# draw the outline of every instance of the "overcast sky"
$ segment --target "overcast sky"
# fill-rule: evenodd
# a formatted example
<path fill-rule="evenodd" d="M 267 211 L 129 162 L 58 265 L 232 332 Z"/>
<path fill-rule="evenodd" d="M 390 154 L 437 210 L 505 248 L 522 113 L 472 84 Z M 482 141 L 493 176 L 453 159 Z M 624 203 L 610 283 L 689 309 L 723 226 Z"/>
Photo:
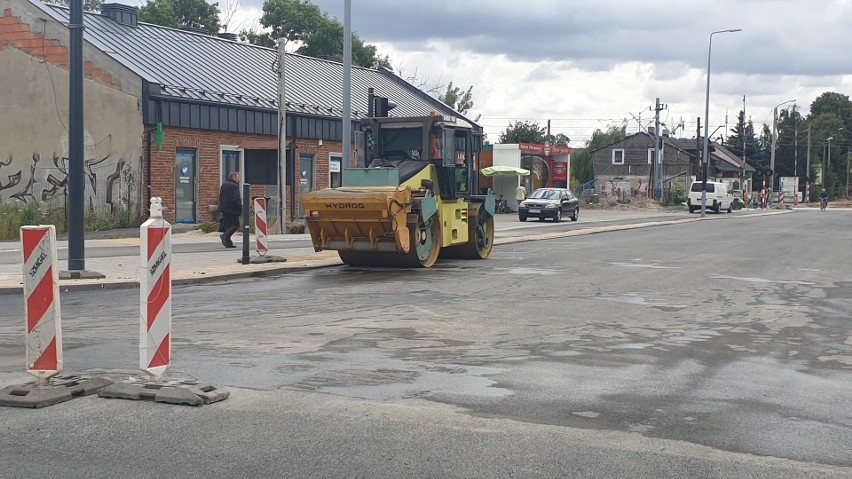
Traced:
<path fill-rule="evenodd" d="M 669 108 L 661 113 L 661 120 L 673 130 L 682 120 L 685 127 L 676 134 L 688 138 L 695 137 L 696 119 L 704 116 L 709 37 L 712 31 L 741 28 L 742 32 L 713 35 L 710 82 L 710 131 L 725 125 L 726 114 L 731 129 L 746 97 L 746 114 L 757 124 L 770 121 L 773 107 L 793 98 L 804 115 L 817 95 L 829 90 L 849 95 L 852 84 L 852 0 L 511 0 L 352 0 L 352 27 L 365 42 L 376 45 L 381 55 L 389 55 L 395 67 L 429 80 L 430 85 L 452 82 L 465 89 L 472 84 L 474 105 L 470 117 L 478 116 L 493 143 L 508 124 L 518 120 L 536 121 L 543 127 L 550 118 L 552 133 L 568 134 L 574 147 L 582 147 L 594 129 L 629 120 L 628 132 L 638 131 L 638 117 L 645 126 L 653 117 L 652 109 L 656 97 Z M 263 0 L 241 0 L 241 9 L 233 24 L 259 18 Z M 344 0 L 313 0 L 325 13 L 344 21 Z"/>

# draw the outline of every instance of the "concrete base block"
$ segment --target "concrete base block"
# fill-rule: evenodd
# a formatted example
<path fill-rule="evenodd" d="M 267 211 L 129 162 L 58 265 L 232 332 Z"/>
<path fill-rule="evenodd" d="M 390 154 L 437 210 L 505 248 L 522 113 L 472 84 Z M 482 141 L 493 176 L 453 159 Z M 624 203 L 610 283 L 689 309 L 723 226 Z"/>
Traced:
<path fill-rule="evenodd" d="M 0 391 L 0 406 L 39 408 L 70 400 L 74 397 L 81 397 L 90 395 L 113 383 L 103 378 L 90 378 L 78 376 L 58 376 L 45 383 L 35 381 L 21 385 L 7 387 Z"/>
<path fill-rule="evenodd" d="M 75 270 L 71 271 L 59 271 L 59 280 L 69 280 L 92 279 L 103 279 L 106 277 L 104 274 L 93 271 L 85 270 Z"/>
<path fill-rule="evenodd" d="M 268 256 L 262 256 L 252 257 L 250 260 L 250 264 L 262 264 L 280 262 L 286 262 L 288 259 L 278 256 L 272 256 L 266 255 Z M 240 262 L 242 261 L 237 261 Z"/>
<path fill-rule="evenodd" d="M 229 396 L 229 391 L 214 385 L 185 380 L 173 380 L 160 382 L 133 382 L 115 383 L 99 391 L 99 396 L 107 398 L 117 398 L 137 400 L 152 400 L 156 402 L 198 406 L 224 400 Z"/>

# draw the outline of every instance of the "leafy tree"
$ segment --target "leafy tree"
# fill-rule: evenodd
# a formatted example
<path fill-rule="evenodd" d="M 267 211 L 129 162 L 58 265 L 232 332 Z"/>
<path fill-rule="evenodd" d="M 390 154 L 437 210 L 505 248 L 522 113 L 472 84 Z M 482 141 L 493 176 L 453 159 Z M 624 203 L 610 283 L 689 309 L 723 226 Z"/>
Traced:
<path fill-rule="evenodd" d="M 312 33 L 308 34 L 302 46 L 296 52 L 307 56 L 331 58 L 342 62 L 343 51 L 344 27 L 340 21 L 324 17 Z M 364 67 L 371 67 L 377 62 L 376 55 L 376 47 L 363 42 L 356 33 L 352 33 L 352 64 Z"/>
<path fill-rule="evenodd" d="M 828 112 L 811 118 L 809 122 L 810 127 L 812 164 L 821 161 L 824 166 L 824 186 L 829 189 L 839 186 L 841 179 L 845 188 L 845 169 L 846 165 L 843 154 L 848 152 L 848 146 L 850 142 L 850 133 L 843 121 L 837 114 Z M 830 155 L 832 162 L 828 164 L 829 155 L 828 151 L 829 143 L 827 139 L 832 136 L 830 144 L 831 151 Z"/>
<path fill-rule="evenodd" d="M 138 17 L 139 21 L 149 23 L 166 27 L 177 28 L 181 27 L 174 9 L 174 5 L 172 0 L 150 0 L 140 8 Z"/>
<path fill-rule="evenodd" d="M 758 139 L 758 143 L 760 151 L 759 155 L 761 159 L 757 165 L 764 168 L 769 166 L 771 146 L 772 133 L 769 125 L 763 123 L 761 132 Z"/>
<path fill-rule="evenodd" d="M 816 118 L 822 115 L 830 113 L 836 115 L 843 123 L 845 127 L 852 126 L 852 103 L 847 95 L 833 92 L 824 92 L 811 103 L 810 110 L 810 114 L 811 118 Z"/>
<path fill-rule="evenodd" d="M 243 41 L 251 44 L 271 48 L 275 48 L 276 46 L 275 40 L 268 34 L 254 29 L 244 29 L 239 32 L 238 37 Z"/>
<path fill-rule="evenodd" d="M 220 28 L 218 3 L 209 4 L 204 0 L 149 0 L 139 9 L 139 20 L 145 22 L 168 27 L 177 28 L 185 27 L 202 28 L 212 35 L 217 33 Z"/>
<path fill-rule="evenodd" d="M 323 13 L 318 6 L 314 5 L 308 0 L 265 0 L 262 9 L 263 13 L 260 22 L 263 27 L 271 28 L 271 32 L 257 35 L 266 35 L 273 45 L 278 38 L 284 38 L 286 42 L 305 41 L 305 37 L 318 28 L 323 19 Z"/>
<path fill-rule="evenodd" d="M 529 121 L 517 121 L 513 124 L 510 124 L 504 132 L 503 131 L 498 139 L 498 143 L 522 143 L 543 144 L 548 141 L 551 145 L 570 147 L 570 138 L 566 135 L 561 133 L 554 135 L 548 135 L 545 127 L 541 127 L 537 122 Z"/>
<path fill-rule="evenodd" d="M 376 55 L 374 63 L 372 68 L 380 69 L 382 68 L 393 71 L 393 66 L 390 57 L 387 55 L 382 56 Z"/>
<path fill-rule="evenodd" d="M 473 107 L 472 92 L 473 86 L 470 86 L 467 91 L 462 91 L 461 87 L 455 86 L 451 81 L 447 86 L 446 93 L 438 95 L 438 99 L 442 102 L 454 109 L 460 113 L 465 114 Z"/>
<path fill-rule="evenodd" d="M 559 133 L 555 135 L 550 135 L 549 139 L 551 144 L 557 146 L 570 147 L 570 139 L 566 134 Z"/>
<path fill-rule="evenodd" d="M 591 138 L 584 148 L 574 149 L 571 156 L 571 169 L 572 175 L 578 182 L 585 182 L 595 178 L 594 167 L 594 161 L 591 152 L 602 147 L 624 139 L 626 135 L 626 123 L 619 126 L 611 125 L 605 131 L 598 129 L 594 131 Z"/>
<path fill-rule="evenodd" d="M 511 144 L 518 143 L 522 143 L 543 144 L 547 138 L 546 129 L 540 126 L 537 122 L 525 121 L 517 121 L 513 124 L 510 124 L 499 136 L 498 142 Z"/>
<path fill-rule="evenodd" d="M 731 129 L 729 135 L 724 142 L 724 146 L 731 151 L 737 154 L 742 159 L 744 144 L 743 140 L 745 139 L 746 159 L 747 163 L 753 166 L 757 165 L 761 161 L 759 143 L 755 134 L 753 122 L 749 119 L 746 123 L 745 116 L 745 112 L 741 110 L 738 115 L 735 127 Z"/>
<path fill-rule="evenodd" d="M 800 171 L 804 170 L 804 162 L 797 162 L 797 151 L 796 146 L 807 127 L 803 118 L 795 105 L 793 108 L 784 110 L 779 112 L 776 133 L 776 148 L 775 169 L 774 174 L 779 177 L 801 176 Z"/>
<path fill-rule="evenodd" d="M 288 43 L 297 41 L 300 45 L 296 53 L 308 56 L 330 58 L 342 60 L 343 50 L 344 27 L 339 20 L 330 18 L 309 0 L 265 0 L 263 7 L 263 14 L 260 21 L 261 26 L 271 29 L 269 33 L 252 30 L 242 30 L 239 37 L 250 43 L 269 47 L 274 46 L 278 39 L 282 38 Z M 352 61 L 354 65 L 367 67 L 390 66 L 390 58 L 377 56 L 376 46 L 364 43 L 353 31 L 352 38 Z"/>

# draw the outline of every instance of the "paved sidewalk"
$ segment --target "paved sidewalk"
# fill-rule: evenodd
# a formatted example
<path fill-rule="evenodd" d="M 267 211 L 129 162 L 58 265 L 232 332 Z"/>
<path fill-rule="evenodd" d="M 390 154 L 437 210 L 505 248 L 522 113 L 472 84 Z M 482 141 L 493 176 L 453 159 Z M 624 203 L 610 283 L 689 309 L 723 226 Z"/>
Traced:
<path fill-rule="evenodd" d="M 286 262 L 243 265 L 237 261 L 242 257 L 242 236 L 235 235 L 236 249 L 223 249 L 217 233 L 204 234 L 197 230 L 172 233 L 172 277 L 174 285 L 222 281 L 279 274 L 342 264 L 335 251 L 314 252 L 308 234 L 270 236 L 270 255 L 286 258 Z M 678 223 L 698 221 L 701 217 L 683 212 L 582 210 L 579 222 L 543 223 L 532 221 L 522 224 L 514 214 L 497 215 L 495 223 L 495 249 L 503 244 Z M 106 275 L 101 279 L 69 279 L 60 281 L 61 291 L 101 289 L 138 288 L 140 263 L 138 237 L 104 239 L 86 239 L 86 270 Z M 0 242 L 0 254 L 7 259 L 0 264 L 0 294 L 14 294 L 22 292 L 21 245 L 16 241 Z M 67 240 L 58 240 L 57 245 L 62 259 L 67 248 Z M 254 237 L 250 236 L 250 258 L 260 256 L 254 250 Z M 59 259 L 60 270 L 67 270 L 67 260 Z M 191 248 L 204 251 L 191 252 Z"/>
<path fill-rule="evenodd" d="M 204 234 L 198 231 L 186 233 L 172 233 L 172 261 L 171 266 L 173 285 L 214 281 L 221 281 L 281 273 L 287 271 L 341 264 L 336 251 L 315 253 L 312 247 L 287 248 L 269 251 L 268 255 L 286 258 L 286 262 L 242 265 L 239 261 L 242 257 L 242 237 L 234 236 L 238 249 L 224 249 L 217 233 Z M 85 245 L 86 252 L 85 263 L 86 270 L 106 275 L 101 279 L 60 279 L 61 291 L 96 289 L 138 288 L 141 264 L 139 252 L 139 237 L 109 239 L 86 239 Z M 0 295 L 22 292 L 22 272 L 20 263 L 10 264 L 0 264 Z M 1 242 L 0 252 L 16 252 L 20 255 L 21 247 L 18 242 Z M 194 245 L 209 246 L 208 251 L 190 252 L 174 251 L 181 245 Z M 284 235 L 284 242 L 310 242 L 310 235 Z M 57 240 L 57 247 L 60 251 L 60 257 L 66 257 L 62 250 L 67 250 L 68 240 Z M 249 258 L 260 257 L 254 249 L 255 239 L 251 234 Z M 61 258 L 58 262 L 61 272 L 67 269 L 67 260 Z M 282 236 L 272 236 L 273 241 L 280 244 Z M 116 255 L 109 254 L 110 249 L 122 251 Z M 91 252 L 97 250 L 102 253 L 92 257 Z"/>

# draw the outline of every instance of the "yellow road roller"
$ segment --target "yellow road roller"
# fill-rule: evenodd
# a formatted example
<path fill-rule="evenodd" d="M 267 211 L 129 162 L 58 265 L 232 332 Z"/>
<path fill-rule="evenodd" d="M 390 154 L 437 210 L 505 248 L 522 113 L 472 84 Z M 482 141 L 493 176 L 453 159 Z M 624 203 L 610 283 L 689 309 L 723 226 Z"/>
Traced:
<path fill-rule="evenodd" d="M 361 120 L 356 142 L 358 155 L 363 154 L 363 168 L 344 168 L 342 187 L 325 189 L 307 193 L 303 197 L 306 224 L 316 251 L 336 250 L 344 263 L 355 266 L 430 267 L 440 258 L 486 259 L 493 247 L 495 198 L 491 191 L 478 194 L 477 170 L 482 137 L 464 120 L 440 115 L 422 117 L 377 117 Z"/>

